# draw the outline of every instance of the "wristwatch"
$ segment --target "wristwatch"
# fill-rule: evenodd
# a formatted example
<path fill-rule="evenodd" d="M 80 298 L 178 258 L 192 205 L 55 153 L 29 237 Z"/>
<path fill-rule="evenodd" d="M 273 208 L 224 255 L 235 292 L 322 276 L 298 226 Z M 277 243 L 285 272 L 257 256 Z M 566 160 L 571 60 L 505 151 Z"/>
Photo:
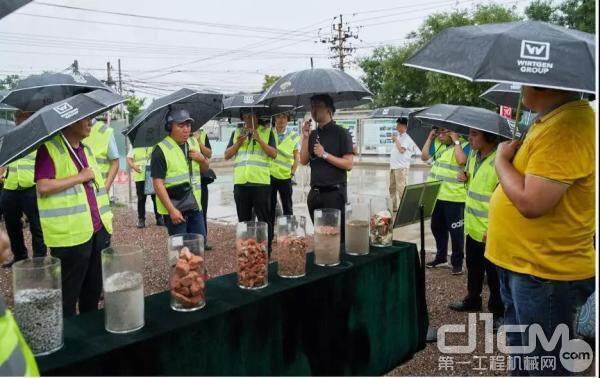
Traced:
<path fill-rule="evenodd" d="M 454 141 L 455 146 L 456 145 L 460 145 L 460 141 L 459 140 L 455 140 L 457 141 Z"/>
<path fill-rule="evenodd" d="M 327 152 L 324 152 L 322 156 L 322 159 L 326 160 L 329 155 Z"/>

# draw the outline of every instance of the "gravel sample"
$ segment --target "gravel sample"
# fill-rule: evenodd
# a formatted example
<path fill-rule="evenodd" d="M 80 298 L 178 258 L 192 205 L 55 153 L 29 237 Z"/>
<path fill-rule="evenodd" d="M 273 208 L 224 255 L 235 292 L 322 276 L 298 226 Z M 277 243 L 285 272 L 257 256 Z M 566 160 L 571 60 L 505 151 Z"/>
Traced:
<path fill-rule="evenodd" d="M 238 266 L 238 287 L 245 289 L 258 289 L 266 287 L 268 283 L 267 269 L 268 257 L 266 241 L 260 243 L 250 237 L 249 239 L 237 239 L 236 246 Z"/>
<path fill-rule="evenodd" d="M 201 256 L 193 254 L 188 247 L 182 247 L 179 252 L 170 280 L 171 298 L 171 307 L 177 311 L 192 311 L 204 307 L 205 303 L 205 264 L 204 260 Z"/>
<path fill-rule="evenodd" d="M 315 228 L 314 237 L 314 242 L 315 264 L 325 266 L 334 266 L 340 264 L 340 231 L 338 227 L 328 226 L 320 226 Z"/>
<path fill-rule="evenodd" d="M 62 295 L 60 289 L 24 289 L 15 293 L 14 298 L 14 316 L 24 337 L 32 351 L 36 355 L 42 355 L 51 353 L 61 348 L 63 344 L 63 328 Z"/>
<path fill-rule="evenodd" d="M 304 276 L 306 273 L 306 263 L 307 241 L 305 237 L 294 235 L 289 235 L 277 238 L 277 244 L 273 252 L 274 256 L 274 260 L 278 262 L 278 276 L 286 278 L 296 278 Z"/>
<path fill-rule="evenodd" d="M 370 241 L 372 246 L 384 247 L 392 245 L 393 234 L 392 221 L 392 214 L 387 210 L 385 211 L 381 211 L 371 216 L 370 233 Z"/>

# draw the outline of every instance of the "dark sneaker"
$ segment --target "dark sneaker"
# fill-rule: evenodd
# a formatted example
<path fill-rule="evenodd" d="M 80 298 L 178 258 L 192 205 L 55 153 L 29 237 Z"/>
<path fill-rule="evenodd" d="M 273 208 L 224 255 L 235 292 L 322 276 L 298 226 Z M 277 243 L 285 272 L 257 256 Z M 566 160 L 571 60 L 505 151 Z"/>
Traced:
<path fill-rule="evenodd" d="M 426 263 L 426 267 L 429 268 L 433 268 L 446 267 L 448 266 L 447 261 L 444 261 L 435 259 L 435 260 Z"/>
<path fill-rule="evenodd" d="M 165 224 L 164 220 L 162 216 L 159 216 L 156 220 L 156 225 L 159 226 L 165 226 Z"/>
<path fill-rule="evenodd" d="M 206 252 L 207 251 L 211 251 L 213 249 L 212 245 L 208 244 L 206 244 L 204 248 Z"/>
<path fill-rule="evenodd" d="M 477 312 L 481 311 L 481 301 L 479 304 L 471 302 L 464 300 L 461 301 L 452 303 L 447 306 L 452 310 L 460 312 Z"/>
<path fill-rule="evenodd" d="M 452 267 L 451 275 L 461 275 L 465 272 L 464 271 L 461 265 L 460 267 Z"/>
<path fill-rule="evenodd" d="M 145 228 L 145 220 L 143 219 L 138 219 L 137 226 L 135 227 L 140 228 Z"/>

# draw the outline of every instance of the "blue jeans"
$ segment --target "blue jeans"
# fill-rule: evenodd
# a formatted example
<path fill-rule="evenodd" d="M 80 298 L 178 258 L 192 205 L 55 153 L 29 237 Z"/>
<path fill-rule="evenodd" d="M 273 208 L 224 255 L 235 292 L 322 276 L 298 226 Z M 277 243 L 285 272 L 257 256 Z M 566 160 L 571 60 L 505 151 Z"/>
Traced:
<path fill-rule="evenodd" d="M 501 296 L 505 307 L 504 325 L 524 325 L 539 324 L 548 340 L 552 337 L 556 327 L 560 324 L 566 324 L 569 330 L 569 338 L 575 338 L 574 325 L 577 308 L 583 305 L 588 297 L 594 290 L 595 283 L 593 278 L 574 281 L 556 281 L 543 279 L 535 276 L 518 273 L 497 267 L 500 283 Z M 545 351 L 538 341 L 535 350 L 528 354 L 510 356 L 515 363 L 511 375 L 559 375 L 563 376 L 572 374 L 562 366 L 559 356 L 561 342 L 557 343 L 554 351 Z M 537 359 L 547 356 L 554 356 L 556 360 L 555 369 L 548 367 L 544 369 L 526 369 L 524 362 L 524 356 L 531 356 Z M 528 345 L 529 333 L 529 328 L 522 333 L 514 332 L 507 333 L 507 345 L 512 346 Z"/>
<path fill-rule="evenodd" d="M 193 210 L 183 213 L 185 220 L 186 221 L 179 224 L 174 224 L 169 216 L 167 215 L 164 216 L 169 236 L 177 234 L 188 233 L 201 234 L 205 239 L 206 235 L 206 227 L 205 227 L 203 214 L 201 210 Z"/>

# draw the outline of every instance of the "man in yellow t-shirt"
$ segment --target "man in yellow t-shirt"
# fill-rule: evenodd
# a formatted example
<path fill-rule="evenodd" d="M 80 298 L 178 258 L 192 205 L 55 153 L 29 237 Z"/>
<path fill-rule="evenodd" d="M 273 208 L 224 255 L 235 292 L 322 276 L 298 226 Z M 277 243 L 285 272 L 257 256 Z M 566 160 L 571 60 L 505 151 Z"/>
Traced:
<path fill-rule="evenodd" d="M 500 184 L 491 198 L 489 212 L 489 225 L 485 257 L 498 267 L 502 298 L 505 305 L 505 324 L 540 325 L 549 340 L 559 324 L 566 324 L 573 335 L 573 324 L 576 308 L 582 305 L 594 289 L 594 281 L 596 261 L 593 240 L 595 229 L 595 115 L 588 102 L 575 93 L 558 90 L 524 86 L 523 91 L 523 104 L 539 115 L 522 143 L 515 141 L 499 144 L 495 164 Z M 526 345 L 529 336 L 527 331 L 521 333 L 511 332 L 507 334 L 509 345 Z M 557 362 L 555 370 L 538 371 L 542 376 L 569 372 Z M 550 355 L 538 344 L 532 356 Z M 557 358 L 562 344 L 556 345 L 554 353 Z"/>

